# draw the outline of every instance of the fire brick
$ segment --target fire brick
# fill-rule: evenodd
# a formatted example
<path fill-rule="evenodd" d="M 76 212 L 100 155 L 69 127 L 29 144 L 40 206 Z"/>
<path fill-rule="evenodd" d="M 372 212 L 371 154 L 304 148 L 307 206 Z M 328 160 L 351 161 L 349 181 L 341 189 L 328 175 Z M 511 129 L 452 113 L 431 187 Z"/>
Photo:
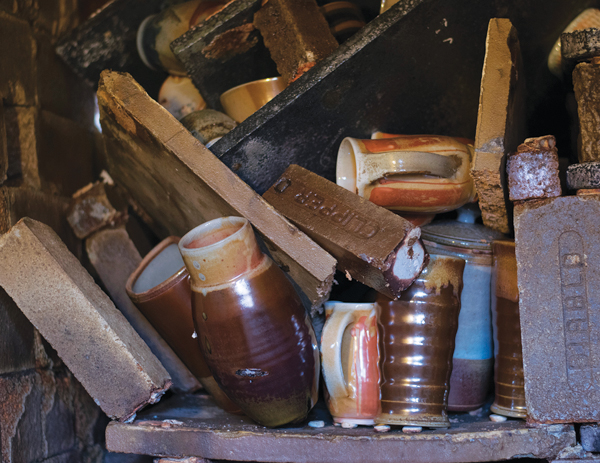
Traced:
<path fill-rule="evenodd" d="M 486 52 L 480 88 L 479 106 L 473 166 L 471 171 L 479 198 L 483 221 L 486 227 L 509 234 L 511 225 L 510 210 L 506 200 L 508 196 L 506 189 L 505 172 L 506 156 L 517 148 L 518 143 L 524 138 L 524 112 L 525 91 L 523 66 L 517 32 L 508 19 L 500 19 L 494 18 L 489 21 L 486 44 Z"/>
<path fill-rule="evenodd" d="M 583 422 L 600 421 L 600 386 L 597 382 L 596 372 L 600 364 L 600 254 L 600 195 L 585 195 L 529 201 L 515 204 L 515 232 L 526 401 L 529 422 L 542 423 Z"/>
<path fill-rule="evenodd" d="M 57 352 L 64 362 L 108 416 L 116 419 L 127 420 L 146 404 L 156 402 L 172 383 L 167 372 L 119 311 L 53 231 L 47 226 L 28 218 L 23 218 L 11 230 L 0 238 L 0 283 L 23 312 Z"/>

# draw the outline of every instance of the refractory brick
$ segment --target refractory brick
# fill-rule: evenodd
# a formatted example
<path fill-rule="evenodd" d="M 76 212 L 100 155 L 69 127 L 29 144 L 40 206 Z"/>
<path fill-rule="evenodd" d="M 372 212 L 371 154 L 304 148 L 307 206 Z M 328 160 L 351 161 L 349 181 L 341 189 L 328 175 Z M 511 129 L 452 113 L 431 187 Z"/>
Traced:
<path fill-rule="evenodd" d="M 561 189 L 559 175 L 559 162 L 555 137 L 549 134 L 548 136 L 527 139 L 517 148 L 517 152 L 510 155 L 507 162 L 509 193 L 510 200 L 514 201 L 555 197 L 561 195 Z"/>
<path fill-rule="evenodd" d="M 0 238 L 0 284 L 54 349 L 96 402 L 109 417 L 126 420 L 146 404 L 156 402 L 172 383 L 167 372 L 126 320 L 50 227 L 25 217 L 17 223 L 11 230 Z"/>
<path fill-rule="evenodd" d="M 537 423 L 600 422 L 600 195 L 586 195 L 555 198 L 515 204 L 515 233 L 525 387 L 528 421 Z"/>

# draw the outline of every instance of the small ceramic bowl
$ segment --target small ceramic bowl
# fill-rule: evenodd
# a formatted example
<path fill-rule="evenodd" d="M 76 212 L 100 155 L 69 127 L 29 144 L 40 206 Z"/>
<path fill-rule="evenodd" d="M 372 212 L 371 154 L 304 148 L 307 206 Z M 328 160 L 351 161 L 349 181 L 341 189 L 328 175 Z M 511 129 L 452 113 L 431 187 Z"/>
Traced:
<path fill-rule="evenodd" d="M 267 103 L 287 87 L 287 83 L 280 77 L 275 77 L 249 82 L 230 89 L 220 96 L 220 101 L 226 114 L 233 118 L 236 122 L 241 123 L 247 118 Z"/>

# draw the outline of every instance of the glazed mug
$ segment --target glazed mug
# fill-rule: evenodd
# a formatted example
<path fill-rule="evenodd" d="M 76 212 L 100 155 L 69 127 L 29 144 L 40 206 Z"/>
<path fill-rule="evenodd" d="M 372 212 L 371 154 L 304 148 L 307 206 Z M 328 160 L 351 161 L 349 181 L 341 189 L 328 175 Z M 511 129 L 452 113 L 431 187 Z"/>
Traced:
<path fill-rule="evenodd" d="M 492 243 L 493 255 L 493 262 L 491 292 L 491 302 L 493 326 L 495 363 L 494 367 L 495 399 L 490 411 L 498 414 L 518 418 L 526 418 L 527 411 L 525 399 L 522 349 L 519 304 L 519 295 L 517 283 L 517 263 L 515 253 L 515 241 L 499 240 Z"/>
<path fill-rule="evenodd" d="M 205 109 L 207 105 L 203 98 L 189 77 L 169 76 L 163 83 L 159 91 L 158 102 L 176 118 L 180 120 L 187 115 L 193 112 Z"/>
<path fill-rule="evenodd" d="M 219 385 L 247 416 L 263 426 L 277 426 L 304 419 L 317 400 L 320 368 L 319 353 L 312 323 L 291 283 L 281 269 L 260 250 L 250 222 L 242 217 L 224 217 L 207 222 L 188 232 L 179 243 L 179 249 L 190 274 L 194 323 L 206 362 Z"/>
<path fill-rule="evenodd" d="M 232 88 L 221 94 L 220 101 L 225 113 L 239 123 L 242 122 L 270 101 L 287 87 L 287 83 L 280 77 L 273 77 L 245 83 Z"/>
<path fill-rule="evenodd" d="M 187 74 L 183 65 L 171 50 L 170 45 L 173 41 L 210 16 L 223 8 L 228 0 L 192 0 L 169 7 L 158 14 L 149 16 L 142 21 L 137 32 L 137 47 L 140 58 L 150 69 L 157 70 L 162 69 L 173 75 L 180 76 L 186 76 Z"/>
<path fill-rule="evenodd" d="M 431 427 L 450 427 L 447 408 L 452 359 L 460 309 L 460 296 L 463 284 L 462 277 L 465 264 L 464 260 L 456 257 L 431 255 L 427 266 L 416 280 L 397 300 L 393 301 L 378 293 L 377 300 L 381 308 L 380 324 L 382 328 L 381 341 L 382 350 L 381 367 L 382 378 L 381 391 L 382 412 L 375 421 L 386 424 Z"/>
<path fill-rule="evenodd" d="M 236 413 L 240 411 L 223 392 L 216 383 L 205 361 L 197 341 L 193 337 L 195 332 L 192 318 L 191 295 L 189 275 L 178 250 L 179 237 L 171 236 L 162 241 L 146 255 L 140 264 L 127 280 L 126 291 L 131 300 L 199 381 L 220 407 L 229 412 Z"/>
<path fill-rule="evenodd" d="M 346 303 L 335 301 L 325 302 L 326 321 L 322 333 L 321 349 L 323 376 L 328 393 L 327 405 L 335 423 L 347 423 L 359 425 L 375 425 L 375 419 L 381 411 L 380 392 L 378 317 L 378 305 L 374 303 Z"/>
<path fill-rule="evenodd" d="M 396 211 L 424 214 L 432 214 L 451 211 L 475 199 L 475 190 L 470 171 L 474 148 L 453 137 L 428 135 L 404 135 L 393 138 L 365 139 L 344 138 L 339 148 L 336 169 L 337 184 L 380 206 Z"/>
<path fill-rule="evenodd" d="M 215 110 L 209 109 L 204 109 L 199 111 L 195 111 L 187 115 L 180 121 L 185 128 L 198 140 L 208 148 L 209 148 L 226 134 L 237 126 L 237 123 L 231 118 L 225 114 Z"/>

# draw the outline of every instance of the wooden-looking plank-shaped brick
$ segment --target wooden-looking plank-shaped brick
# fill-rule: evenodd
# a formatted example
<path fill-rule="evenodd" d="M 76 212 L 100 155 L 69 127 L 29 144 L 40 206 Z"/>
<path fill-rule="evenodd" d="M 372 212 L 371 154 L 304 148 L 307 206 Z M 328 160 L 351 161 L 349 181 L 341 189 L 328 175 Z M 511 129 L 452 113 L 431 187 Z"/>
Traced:
<path fill-rule="evenodd" d="M 214 218 L 231 215 L 243 216 L 249 220 L 261 235 L 273 257 L 290 275 L 302 289 L 313 305 L 318 305 L 326 299 L 331 289 L 336 260 L 286 220 L 189 133 L 180 123 L 146 93 L 128 74 L 106 71 L 102 75 L 98 91 L 98 96 L 103 132 L 106 140 L 109 168 L 112 178 L 126 189 L 136 201 L 161 227 L 158 233 L 164 236 L 172 235 L 181 236 L 197 225 Z"/>
<path fill-rule="evenodd" d="M 106 290 L 117 307 L 167 370 L 173 381 L 173 389 L 184 392 L 191 392 L 201 388 L 201 384 L 193 375 L 150 323 L 133 303 L 128 296 L 125 289 L 127 280 L 142 261 L 140 254 L 124 228 L 102 230 L 95 233 L 86 240 L 86 249 L 89 260 L 96 271 Z"/>
<path fill-rule="evenodd" d="M 475 147 L 475 157 L 473 163 L 472 174 L 479 198 L 483 221 L 486 226 L 503 233 L 511 233 L 511 222 L 505 168 L 507 154 L 515 150 L 518 144 L 524 138 L 525 110 L 525 83 L 519 42 L 516 30 L 508 19 L 500 19 L 494 18 L 489 21 L 486 45 L 486 52 L 481 83 Z"/>
<path fill-rule="evenodd" d="M 420 229 L 401 217 L 297 165 L 291 165 L 274 185 L 263 195 L 265 199 L 303 231 L 338 259 L 338 270 L 394 299 L 413 282 L 427 263 L 427 256 L 420 238 Z"/>
<path fill-rule="evenodd" d="M 127 321 L 51 228 L 32 219 L 24 218 L 0 238 L 0 284 L 54 349 L 96 402 L 109 417 L 126 421 L 147 404 L 156 402 L 172 383 L 167 372 Z"/>

